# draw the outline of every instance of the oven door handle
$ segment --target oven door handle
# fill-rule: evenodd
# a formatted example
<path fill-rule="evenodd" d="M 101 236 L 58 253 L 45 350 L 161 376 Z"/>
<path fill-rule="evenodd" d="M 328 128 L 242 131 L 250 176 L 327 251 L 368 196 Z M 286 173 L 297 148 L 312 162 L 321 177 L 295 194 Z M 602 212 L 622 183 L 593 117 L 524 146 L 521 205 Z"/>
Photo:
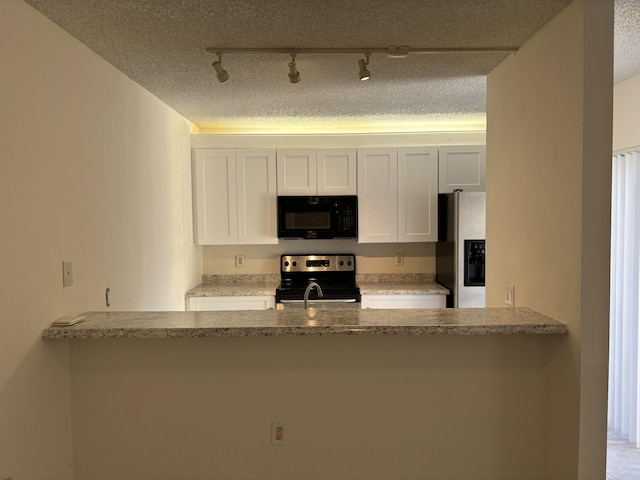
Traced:
<path fill-rule="evenodd" d="M 308 304 L 319 303 L 355 303 L 357 299 L 329 299 L 325 300 L 321 299 L 314 299 L 312 300 L 308 300 Z M 299 304 L 304 303 L 304 300 L 280 300 L 280 303 L 285 304 Z"/>

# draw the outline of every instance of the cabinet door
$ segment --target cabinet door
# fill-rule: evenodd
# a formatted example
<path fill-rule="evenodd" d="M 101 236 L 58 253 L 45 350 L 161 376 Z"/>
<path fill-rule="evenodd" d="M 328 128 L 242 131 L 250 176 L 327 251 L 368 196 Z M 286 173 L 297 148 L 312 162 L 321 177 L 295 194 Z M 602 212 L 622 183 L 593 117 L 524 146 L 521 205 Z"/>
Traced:
<path fill-rule="evenodd" d="M 428 295 L 398 295 L 362 295 L 361 302 L 361 307 L 373 309 L 404 309 L 427 308 L 446 308 L 446 295 L 434 294 Z"/>
<path fill-rule="evenodd" d="M 461 189 L 465 191 L 486 191 L 486 147 L 483 145 L 476 145 L 472 146 L 441 146 L 439 149 L 439 193 L 448 193 L 452 192 L 456 189 Z"/>
<path fill-rule="evenodd" d="M 437 218 L 438 210 L 438 152 L 437 147 L 409 147 L 398 149 L 398 242 L 436 242 L 438 238 L 437 230 L 438 224 Z"/>
<path fill-rule="evenodd" d="M 197 244 L 205 245 L 220 244 L 237 244 L 237 215 L 235 149 L 196 149 L 193 153 L 193 169 L 194 204 L 195 214 L 194 236 Z"/>
<path fill-rule="evenodd" d="M 278 243 L 276 211 L 277 206 L 276 177 L 276 164 L 275 149 L 238 149 L 236 153 L 238 215 L 238 244 L 274 244 Z"/>
<path fill-rule="evenodd" d="M 359 210 L 358 214 L 359 224 L 358 241 L 362 243 L 388 243 L 397 241 L 397 148 L 367 148 L 358 150 L 357 158 L 358 194 Z"/>
<path fill-rule="evenodd" d="M 316 149 L 278 149 L 277 154 L 277 187 L 278 195 L 317 195 L 316 153 Z"/>
<path fill-rule="evenodd" d="M 317 152 L 317 191 L 318 195 L 354 195 L 357 193 L 356 162 L 356 149 L 346 148 L 348 149 L 319 149 Z"/>
<path fill-rule="evenodd" d="M 222 296 L 220 297 L 188 297 L 187 302 L 187 311 L 223 311 L 258 310 L 275 309 L 275 296 L 230 296 L 228 297 Z"/>

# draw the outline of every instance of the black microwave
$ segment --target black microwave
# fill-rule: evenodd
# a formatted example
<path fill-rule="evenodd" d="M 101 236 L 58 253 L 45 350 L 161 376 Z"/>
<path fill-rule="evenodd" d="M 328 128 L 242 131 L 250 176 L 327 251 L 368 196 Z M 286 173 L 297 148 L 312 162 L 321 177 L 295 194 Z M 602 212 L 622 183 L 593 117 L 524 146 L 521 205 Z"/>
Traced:
<path fill-rule="evenodd" d="M 277 202 L 278 218 L 278 238 L 286 238 L 320 239 L 341 238 L 357 238 L 357 195 L 347 196 L 278 196 Z"/>

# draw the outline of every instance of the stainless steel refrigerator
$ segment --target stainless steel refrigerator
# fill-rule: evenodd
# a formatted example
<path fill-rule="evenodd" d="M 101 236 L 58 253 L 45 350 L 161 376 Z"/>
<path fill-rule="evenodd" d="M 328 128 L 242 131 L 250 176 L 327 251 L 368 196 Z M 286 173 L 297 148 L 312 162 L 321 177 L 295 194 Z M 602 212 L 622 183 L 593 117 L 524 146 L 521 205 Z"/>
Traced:
<path fill-rule="evenodd" d="M 436 246 L 436 281 L 447 287 L 451 293 L 447 298 L 447 307 L 466 308 L 485 306 L 485 272 L 486 248 L 485 244 L 486 232 L 486 193 L 457 191 L 453 193 L 439 194 L 438 199 L 439 239 Z"/>

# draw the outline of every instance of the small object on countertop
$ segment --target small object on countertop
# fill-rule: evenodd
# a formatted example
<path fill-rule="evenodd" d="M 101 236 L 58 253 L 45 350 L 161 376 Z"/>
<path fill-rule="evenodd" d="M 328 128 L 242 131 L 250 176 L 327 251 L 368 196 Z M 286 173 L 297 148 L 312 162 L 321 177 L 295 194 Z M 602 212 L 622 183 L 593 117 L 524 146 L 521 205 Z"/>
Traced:
<path fill-rule="evenodd" d="M 51 326 L 70 326 L 78 323 L 82 321 L 86 317 L 83 315 L 79 315 L 75 316 L 72 316 L 64 317 L 53 322 Z"/>

